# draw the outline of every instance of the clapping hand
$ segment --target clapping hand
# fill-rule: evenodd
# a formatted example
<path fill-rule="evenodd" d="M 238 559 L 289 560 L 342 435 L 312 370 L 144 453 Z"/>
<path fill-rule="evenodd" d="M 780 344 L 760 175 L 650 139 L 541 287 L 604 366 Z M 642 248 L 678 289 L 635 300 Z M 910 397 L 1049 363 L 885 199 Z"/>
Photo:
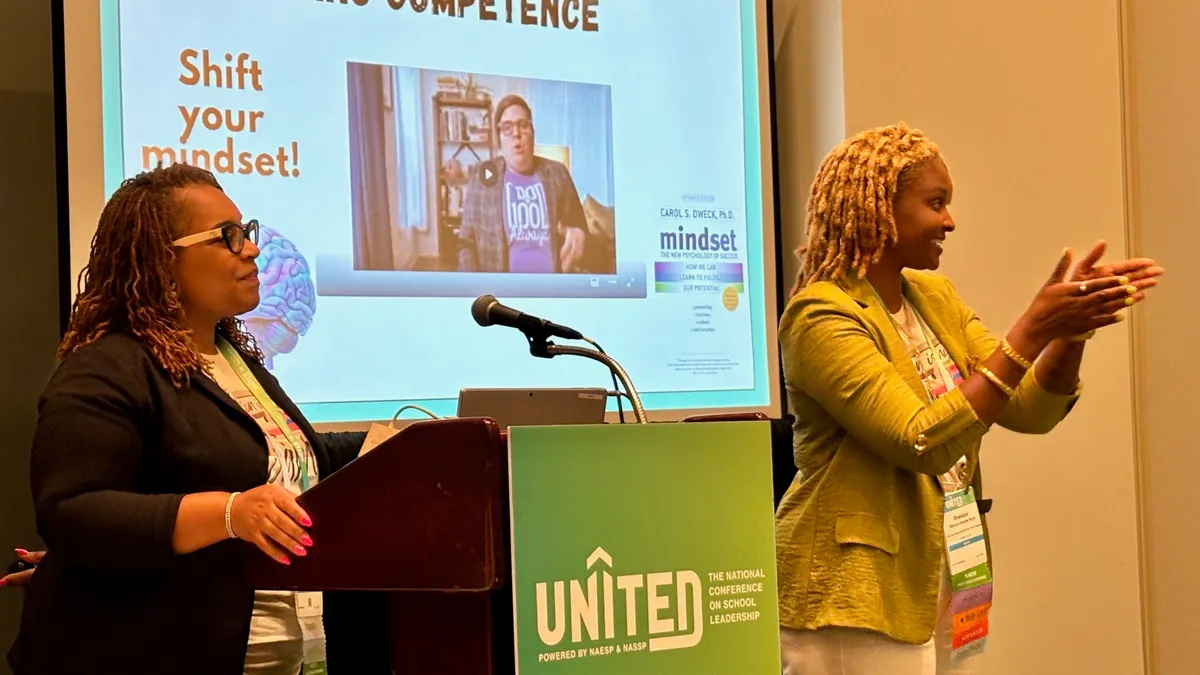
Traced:
<path fill-rule="evenodd" d="M 1066 281 L 1080 283 L 1113 277 L 1123 277 L 1128 279 L 1128 284 L 1137 288 L 1137 292 L 1132 295 L 1133 305 L 1145 298 L 1147 291 L 1157 285 L 1157 278 L 1166 271 L 1149 258 L 1136 258 L 1098 264 L 1107 247 L 1106 242 L 1102 240 L 1094 244 L 1078 263 Z"/>
<path fill-rule="evenodd" d="M 1049 278 L 1036 295 L 1020 322 L 1021 331 L 1033 344 L 1031 349 L 1023 350 L 1028 353 L 1039 353 L 1052 340 L 1073 338 L 1117 322 L 1122 318 L 1119 312 L 1131 304 L 1130 299 L 1142 294 L 1128 279 L 1118 276 L 1097 277 L 1086 281 L 1069 281 L 1068 273 L 1072 266 L 1072 252 L 1065 250 L 1055 266 Z"/>
<path fill-rule="evenodd" d="M 1157 278 L 1165 272 L 1150 259 L 1141 258 L 1098 264 L 1106 248 L 1106 242 L 1099 241 L 1073 266 L 1071 251 L 1064 251 L 1050 278 L 1038 293 L 1022 321 L 1024 330 L 1043 347 L 1049 340 L 1083 338 L 1095 330 L 1119 321 L 1124 317 L 1120 312 L 1145 299 L 1147 290 L 1157 285 Z"/>

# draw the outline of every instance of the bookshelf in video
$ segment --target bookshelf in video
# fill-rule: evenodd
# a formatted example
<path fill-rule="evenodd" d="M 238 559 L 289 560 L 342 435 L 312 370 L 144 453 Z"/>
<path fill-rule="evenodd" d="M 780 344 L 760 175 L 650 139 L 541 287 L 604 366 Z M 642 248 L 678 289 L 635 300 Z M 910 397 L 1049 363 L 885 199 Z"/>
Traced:
<path fill-rule="evenodd" d="M 478 87 L 473 77 L 469 75 L 462 80 L 449 76 L 438 77 L 438 90 L 432 98 L 434 117 L 437 121 L 437 150 L 439 161 L 438 194 L 438 261 L 418 261 L 414 269 L 427 270 L 451 268 L 457 264 L 462 217 L 464 192 L 471 178 L 482 163 L 492 159 L 494 144 L 492 118 L 492 96 Z"/>

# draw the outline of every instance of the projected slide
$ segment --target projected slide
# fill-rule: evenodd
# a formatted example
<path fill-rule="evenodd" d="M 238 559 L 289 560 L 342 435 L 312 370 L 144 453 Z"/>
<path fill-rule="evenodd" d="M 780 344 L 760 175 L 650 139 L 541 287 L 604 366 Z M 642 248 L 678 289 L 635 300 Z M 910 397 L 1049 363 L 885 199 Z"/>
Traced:
<path fill-rule="evenodd" d="M 764 279 L 764 213 L 765 93 L 760 85 L 761 2 L 737 0 L 105 0 L 101 2 L 106 194 L 125 177 L 160 164 L 185 162 L 211 169 L 246 217 L 260 220 L 262 304 L 244 317 L 279 380 L 315 422 L 387 419 L 404 402 L 451 414 L 460 387 L 607 385 L 602 366 L 578 359 L 534 360 L 519 332 L 476 326 L 469 316 L 472 299 L 488 292 L 513 307 L 580 329 L 626 366 L 650 410 L 767 406 L 772 396 L 768 366 L 768 301 L 775 279 Z"/>

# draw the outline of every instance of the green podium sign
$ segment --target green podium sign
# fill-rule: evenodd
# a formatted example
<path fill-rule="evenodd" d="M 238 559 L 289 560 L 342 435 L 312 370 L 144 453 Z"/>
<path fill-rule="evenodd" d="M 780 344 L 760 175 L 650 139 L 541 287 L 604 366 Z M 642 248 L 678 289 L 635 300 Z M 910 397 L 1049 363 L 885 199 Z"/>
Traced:
<path fill-rule="evenodd" d="M 692 673 L 751 675 L 778 675 L 780 668 L 769 424 L 765 421 L 512 428 L 509 441 L 516 660 L 519 675 L 568 673 L 572 675 Z"/>

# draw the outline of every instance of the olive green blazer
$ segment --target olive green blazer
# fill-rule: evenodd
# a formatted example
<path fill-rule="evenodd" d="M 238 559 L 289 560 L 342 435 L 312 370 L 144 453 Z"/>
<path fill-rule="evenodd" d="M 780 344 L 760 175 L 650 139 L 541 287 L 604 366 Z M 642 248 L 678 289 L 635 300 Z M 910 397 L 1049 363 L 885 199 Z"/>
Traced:
<path fill-rule="evenodd" d="M 978 464 L 980 443 L 987 430 L 958 388 L 931 404 L 915 366 L 888 313 L 867 281 L 850 279 L 839 284 L 825 281 L 810 284 L 789 300 L 780 323 L 781 351 L 789 403 L 795 417 L 794 452 L 799 473 L 782 500 L 775 518 L 782 626 L 799 629 L 835 626 L 869 629 L 906 643 L 921 644 L 931 639 L 935 625 L 943 556 L 943 495 L 937 477 L 965 455 L 968 459 L 967 471 L 978 498 L 983 496 Z M 905 271 L 904 293 L 966 377 L 974 358 L 986 359 L 999 345 L 947 279 L 937 275 Z M 1054 395 L 1039 386 L 1031 370 L 997 422 L 1020 433 L 1046 433 L 1065 417 L 1079 395 Z"/>

